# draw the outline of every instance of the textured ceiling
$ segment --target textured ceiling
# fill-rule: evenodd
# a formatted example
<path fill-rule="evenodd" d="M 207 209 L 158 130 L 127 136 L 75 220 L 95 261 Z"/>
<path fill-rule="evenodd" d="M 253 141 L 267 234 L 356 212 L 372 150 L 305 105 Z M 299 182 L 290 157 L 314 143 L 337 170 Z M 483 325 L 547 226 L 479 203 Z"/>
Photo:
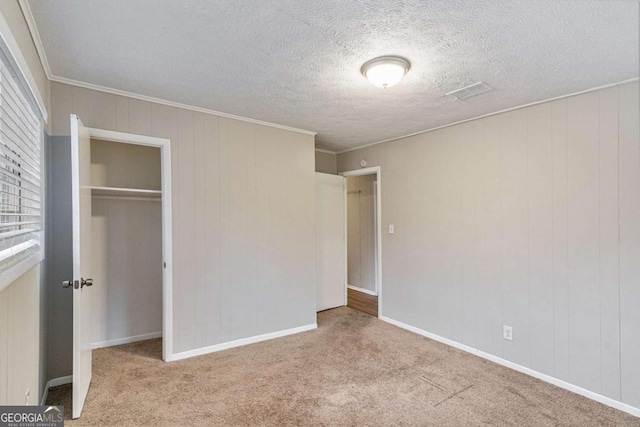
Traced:
<path fill-rule="evenodd" d="M 423 0 L 247 0 L 243 1 L 149 0 L 29 0 L 52 75 L 144 95 L 318 132 L 316 146 L 336 151 L 396 137 L 521 105 L 639 76 L 639 5 L 637 1 Z M 385 90 L 372 86 L 358 71 L 366 60 L 385 54 L 402 55 L 411 61 L 412 69 L 399 85 Z M 449 91 L 482 80 L 497 90 L 462 102 L 443 95 Z"/>

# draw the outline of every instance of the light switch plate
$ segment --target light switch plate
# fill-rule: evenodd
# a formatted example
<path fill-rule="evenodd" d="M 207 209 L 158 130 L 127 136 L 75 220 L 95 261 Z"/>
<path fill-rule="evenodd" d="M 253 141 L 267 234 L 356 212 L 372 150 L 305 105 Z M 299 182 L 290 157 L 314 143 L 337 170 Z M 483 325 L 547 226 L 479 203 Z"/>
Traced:
<path fill-rule="evenodd" d="M 503 338 L 506 340 L 513 341 L 513 329 L 512 327 L 507 325 L 503 325 Z"/>
<path fill-rule="evenodd" d="M 389 224 L 388 229 L 389 234 L 394 234 L 395 230 L 394 224 Z"/>

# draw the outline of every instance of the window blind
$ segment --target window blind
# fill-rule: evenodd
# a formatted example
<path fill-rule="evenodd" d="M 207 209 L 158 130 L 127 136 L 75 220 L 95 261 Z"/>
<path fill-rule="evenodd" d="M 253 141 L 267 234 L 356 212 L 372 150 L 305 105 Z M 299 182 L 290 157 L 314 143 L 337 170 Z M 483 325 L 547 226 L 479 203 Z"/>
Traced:
<path fill-rule="evenodd" d="M 42 222 L 41 143 L 42 131 L 40 119 L 23 93 L 6 61 L 0 60 L 0 272 L 4 271 L 40 249 Z"/>

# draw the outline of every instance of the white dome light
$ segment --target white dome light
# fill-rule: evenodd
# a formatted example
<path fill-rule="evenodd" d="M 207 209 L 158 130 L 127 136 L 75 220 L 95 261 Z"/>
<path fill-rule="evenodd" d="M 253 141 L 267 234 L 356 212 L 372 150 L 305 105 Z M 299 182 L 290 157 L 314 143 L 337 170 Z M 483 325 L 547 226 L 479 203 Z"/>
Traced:
<path fill-rule="evenodd" d="M 361 71 L 364 76 L 374 85 L 379 87 L 386 88 L 397 84 L 410 69 L 410 64 L 406 59 L 395 56 L 383 56 L 368 61 L 362 66 Z"/>

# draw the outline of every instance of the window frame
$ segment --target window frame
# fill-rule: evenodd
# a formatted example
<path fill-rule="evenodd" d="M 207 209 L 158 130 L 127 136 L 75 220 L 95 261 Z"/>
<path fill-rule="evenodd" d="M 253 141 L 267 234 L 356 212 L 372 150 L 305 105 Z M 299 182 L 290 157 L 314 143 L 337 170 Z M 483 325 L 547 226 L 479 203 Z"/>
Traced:
<path fill-rule="evenodd" d="M 12 265 L 0 272 L 0 293 L 30 270 L 45 260 L 46 222 L 46 168 L 45 161 L 46 115 L 42 110 L 37 98 L 28 82 L 27 77 L 18 64 L 2 32 L 0 32 L 0 60 L 15 77 L 14 81 L 18 89 L 37 118 L 40 126 L 38 145 L 40 162 L 40 184 L 39 188 L 40 198 L 40 219 L 39 242 L 37 250 L 33 251 L 14 261 Z"/>

